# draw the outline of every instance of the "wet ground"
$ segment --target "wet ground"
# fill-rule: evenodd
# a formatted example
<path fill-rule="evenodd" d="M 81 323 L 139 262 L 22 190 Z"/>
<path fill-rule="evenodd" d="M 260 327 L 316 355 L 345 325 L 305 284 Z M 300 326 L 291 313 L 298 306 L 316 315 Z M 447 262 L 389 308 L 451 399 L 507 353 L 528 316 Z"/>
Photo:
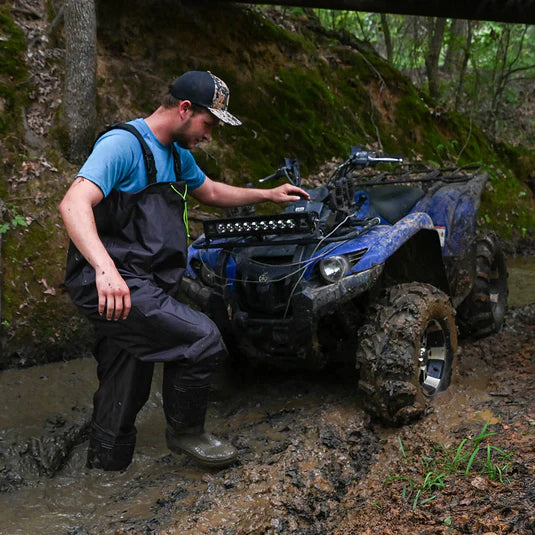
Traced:
<path fill-rule="evenodd" d="M 510 312 L 503 332 L 488 339 L 461 345 L 457 381 L 439 400 L 434 411 L 419 422 L 401 429 L 388 429 L 372 423 L 361 408 L 353 370 L 331 370 L 320 374 L 251 372 L 236 375 L 233 384 L 214 393 L 206 427 L 230 438 L 240 451 L 240 463 L 221 471 L 203 470 L 185 458 L 171 455 L 165 447 L 163 433 L 165 425 L 161 408 L 160 375 L 156 374 L 151 397 L 138 419 L 138 441 L 133 464 L 121 474 L 85 470 L 85 435 L 95 383 L 93 362 L 89 359 L 5 372 L 0 376 L 0 534 L 97 535 L 115 533 L 213 534 L 442 533 L 535 533 L 534 457 L 535 413 L 535 305 L 535 265 L 533 258 L 510 261 Z M 475 436 L 487 421 L 495 434 L 492 445 L 515 453 L 507 486 L 472 471 L 469 475 L 450 475 L 444 489 L 432 488 L 435 498 L 414 507 L 414 493 L 406 481 L 416 481 L 422 458 L 431 458 L 439 444 L 455 446 L 464 439 Z M 386 484 L 393 475 L 406 477 Z"/>

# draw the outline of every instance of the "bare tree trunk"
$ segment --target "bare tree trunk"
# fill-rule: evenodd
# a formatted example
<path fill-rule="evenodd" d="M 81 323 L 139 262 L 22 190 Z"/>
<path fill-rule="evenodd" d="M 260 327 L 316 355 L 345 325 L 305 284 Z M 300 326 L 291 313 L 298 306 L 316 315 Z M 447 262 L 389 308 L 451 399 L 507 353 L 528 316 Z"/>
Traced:
<path fill-rule="evenodd" d="M 449 29 L 450 36 L 444 61 L 444 72 L 448 74 L 454 74 L 460 71 L 463 61 L 468 29 L 468 20 L 453 19 Z"/>
<path fill-rule="evenodd" d="M 429 92 L 431 97 L 436 98 L 440 96 L 439 60 L 442 47 L 446 24 L 446 19 L 442 18 L 437 18 L 435 19 L 430 19 L 429 28 L 428 46 L 427 53 L 425 60 L 427 79 L 428 77 Z"/>
<path fill-rule="evenodd" d="M 381 25 L 384 37 L 387 58 L 388 62 L 392 63 L 393 59 L 393 48 L 391 36 L 390 27 L 388 21 L 387 14 L 381 13 L 380 17 L 381 21 Z"/>
<path fill-rule="evenodd" d="M 94 0 L 66 0 L 64 11 L 66 40 L 66 63 L 64 108 L 63 119 L 68 135 L 67 157 L 71 162 L 79 163 L 86 158 L 91 148 L 95 133 L 96 111 L 96 17 Z"/>
<path fill-rule="evenodd" d="M 464 49 L 464 54 L 463 59 L 459 73 L 458 82 L 455 101 L 455 110 L 459 111 L 461 104 L 463 96 L 464 84 L 468 63 L 470 58 L 472 42 L 472 31 L 473 21 L 467 21 L 467 30 L 466 43 Z"/>

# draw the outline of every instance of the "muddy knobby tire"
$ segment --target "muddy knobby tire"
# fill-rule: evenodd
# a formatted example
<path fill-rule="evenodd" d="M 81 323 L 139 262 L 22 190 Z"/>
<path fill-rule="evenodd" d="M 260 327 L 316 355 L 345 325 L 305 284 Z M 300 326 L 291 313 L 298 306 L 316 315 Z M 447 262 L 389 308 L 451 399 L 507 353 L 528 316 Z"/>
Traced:
<path fill-rule="evenodd" d="M 507 270 L 505 257 L 495 234 L 491 233 L 477 235 L 475 247 L 476 252 L 475 265 L 475 277 L 472 291 L 458 309 L 459 325 L 461 336 L 475 339 L 481 338 L 500 331 L 503 325 L 507 304 L 508 293 L 507 280 Z"/>
<path fill-rule="evenodd" d="M 360 369 L 359 388 L 364 392 L 368 411 L 387 425 L 401 425 L 416 420 L 424 414 L 432 398 L 439 392 L 446 389 L 450 384 L 457 346 L 457 329 L 455 321 L 455 311 L 447 295 L 431 285 L 420 283 L 405 283 L 388 288 L 384 297 L 370 311 L 369 319 L 359 331 L 359 346 L 357 352 L 357 365 Z"/>

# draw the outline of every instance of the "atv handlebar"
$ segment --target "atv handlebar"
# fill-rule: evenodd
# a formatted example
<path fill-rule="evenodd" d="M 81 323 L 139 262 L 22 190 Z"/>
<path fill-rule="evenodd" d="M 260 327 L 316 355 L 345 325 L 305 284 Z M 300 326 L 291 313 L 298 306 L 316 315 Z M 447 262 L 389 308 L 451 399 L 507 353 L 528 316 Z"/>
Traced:
<path fill-rule="evenodd" d="M 269 175 L 258 180 L 259 184 L 267 181 L 276 179 L 280 178 L 285 175 L 284 170 L 285 172 L 285 168 L 279 168 L 276 172 Z"/>
<path fill-rule="evenodd" d="M 352 146 L 351 149 L 350 157 L 338 167 L 330 178 L 329 183 L 342 179 L 348 176 L 351 171 L 358 169 L 364 169 L 369 167 L 373 167 L 380 163 L 402 163 L 404 158 L 384 155 L 378 157 L 375 152 L 363 150 L 360 146 Z"/>
<path fill-rule="evenodd" d="M 363 169 L 367 167 L 372 167 L 380 163 L 402 163 L 404 158 L 384 155 L 378 157 L 375 152 L 363 150 L 360 146 L 352 146 L 350 156 L 345 162 L 340 165 L 330 180 L 344 176 L 353 169 Z M 282 166 L 273 173 L 258 180 L 259 184 L 260 183 L 285 177 L 292 185 L 301 186 L 301 179 L 299 165 L 297 160 L 289 158 L 285 158 Z"/>
<path fill-rule="evenodd" d="M 379 163 L 402 163 L 404 158 L 382 155 L 384 156 L 376 156 L 376 153 L 371 151 L 364 151 L 361 147 L 357 147 L 351 147 L 351 155 L 349 159 L 346 163 L 352 167 L 361 169 L 377 165 Z"/>
<path fill-rule="evenodd" d="M 292 184 L 299 187 L 301 184 L 301 179 L 299 165 L 298 161 L 294 159 L 286 158 L 284 160 L 284 165 L 282 166 L 273 173 L 263 178 L 259 179 L 259 182 L 262 183 L 267 181 L 284 177 Z"/>

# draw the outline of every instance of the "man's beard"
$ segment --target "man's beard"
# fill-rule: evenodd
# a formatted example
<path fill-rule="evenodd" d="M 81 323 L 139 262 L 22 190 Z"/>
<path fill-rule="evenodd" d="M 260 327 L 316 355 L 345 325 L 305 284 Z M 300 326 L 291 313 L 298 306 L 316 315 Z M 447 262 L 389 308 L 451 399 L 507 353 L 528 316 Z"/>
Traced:
<path fill-rule="evenodd" d="M 181 147 L 185 149 L 191 149 L 196 145 L 192 141 L 190 136 L 186 133 L 189 131 L 190 122 L 191 124 L 191 119 L 188 119 L 186 123 L 178 130 L 173 133 L 173 142 L 177 143 Z"/>
<path fill-rule="evenodd" d="M 177 143 L 181 148 L 188 149 L 192 148 L 191 143 L 188 137 L 183 135 L 182 133 L 178 133 L 173 136 L 173 142 Z"/>

